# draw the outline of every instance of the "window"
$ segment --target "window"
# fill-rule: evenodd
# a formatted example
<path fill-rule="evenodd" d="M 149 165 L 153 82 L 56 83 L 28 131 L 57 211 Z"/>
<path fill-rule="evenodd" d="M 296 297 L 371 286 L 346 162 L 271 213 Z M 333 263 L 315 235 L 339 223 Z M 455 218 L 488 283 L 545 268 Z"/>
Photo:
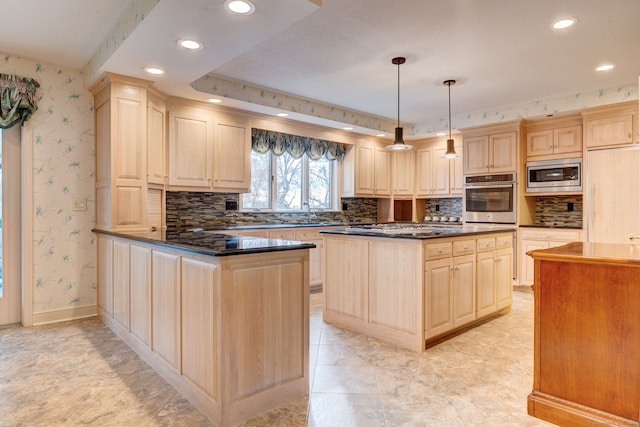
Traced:
<path fill-rule="evenodd" d="M 242 196 L 242 208 L 247 210 L 282 211 L 303 211 L 308 207 L 304 204 L 308 201 L 310 210 L 335 210 L 337 205 L 336 188 L 336 162 L 328 160 L 324 157 L 318 160 L 312 160 L 305 155 L 297 159 L 286 152 L 276 157 L 272 152 L 259 153 L 252 151 L 251 162 L 252 173 L 251 192 Z"/>

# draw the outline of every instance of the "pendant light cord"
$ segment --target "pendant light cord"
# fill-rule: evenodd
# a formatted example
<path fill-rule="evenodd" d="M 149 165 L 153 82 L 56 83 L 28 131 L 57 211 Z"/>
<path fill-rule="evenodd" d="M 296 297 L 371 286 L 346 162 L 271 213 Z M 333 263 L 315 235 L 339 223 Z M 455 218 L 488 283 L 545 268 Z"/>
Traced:
<path fill-rule="evenodd" d="M 398 112 L 397 127 L 400 127 L 400 66 L 401 62 L 397 62 L 397 88 L 398 86 L 397 95 L 397 108 Z"/>
<path fill-rule="evenodd" d="M 449 81 L 448 84 L 448 110 L 449 118 L 448 116 L 449 124 L 448 122 L 449 128 L 449 139 L 453 139 L 451 137 L 451 99 L 450 93 L 451 81 Z"/>

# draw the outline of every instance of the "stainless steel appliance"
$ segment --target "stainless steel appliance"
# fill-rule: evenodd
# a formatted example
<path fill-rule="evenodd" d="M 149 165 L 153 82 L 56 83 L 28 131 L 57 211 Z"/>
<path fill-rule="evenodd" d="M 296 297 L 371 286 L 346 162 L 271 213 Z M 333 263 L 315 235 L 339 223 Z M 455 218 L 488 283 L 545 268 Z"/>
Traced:
<path fill-rule="evenodd" d="M 582 158 L 567 158 L 569 159 L 546 160 L 526 163 L 527 181 L 526 192 L 561 192 L 574 191 L 578 192 L 582 191 Z"/>
<path fill-rule="evenodd" d="M 465 176 L 465 191 L 463 215 L 463 219 L 465 223 L 495 223 L 516 224 L 516 173 L 504 173 L 504 174 Z"/>

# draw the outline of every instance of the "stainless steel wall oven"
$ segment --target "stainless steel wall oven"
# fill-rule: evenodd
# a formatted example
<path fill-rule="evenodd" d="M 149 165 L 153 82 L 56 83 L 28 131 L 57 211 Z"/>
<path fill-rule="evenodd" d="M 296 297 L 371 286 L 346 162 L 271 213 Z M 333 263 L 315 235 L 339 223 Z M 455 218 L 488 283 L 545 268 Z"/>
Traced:
<path fill-rule="evenodd" d="M 463 220 L 468 223 L 495 223 L 516 224 L 516 173 L 505 173 L 503 174 L 465 176 L 465 191 L 463 215 Z"/>

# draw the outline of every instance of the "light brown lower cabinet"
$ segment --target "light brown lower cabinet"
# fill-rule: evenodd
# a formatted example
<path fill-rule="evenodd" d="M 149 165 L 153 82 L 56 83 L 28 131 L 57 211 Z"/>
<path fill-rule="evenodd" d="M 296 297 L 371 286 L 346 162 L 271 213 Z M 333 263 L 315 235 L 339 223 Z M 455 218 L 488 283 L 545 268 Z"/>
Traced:
<path fill-rule="evenodd" d="M 151 366 L 218 426 L 231 426 L 291 401 L 309 395 L 309 249 L 217 257 L 154 244 L 120 235 L 98 233 L 99 314 L 104 322 Z"/>
<path fill-rule="evenodd" d="M 424 351 L 427 343 L 510 306 L 512 299 L 512 233 L 501 232 L 467 236 L 437 238 L 426 240 L 325 234 L 326 266 L 323 318 L 325 322 L 384 340 L 417 351 Z"/>

